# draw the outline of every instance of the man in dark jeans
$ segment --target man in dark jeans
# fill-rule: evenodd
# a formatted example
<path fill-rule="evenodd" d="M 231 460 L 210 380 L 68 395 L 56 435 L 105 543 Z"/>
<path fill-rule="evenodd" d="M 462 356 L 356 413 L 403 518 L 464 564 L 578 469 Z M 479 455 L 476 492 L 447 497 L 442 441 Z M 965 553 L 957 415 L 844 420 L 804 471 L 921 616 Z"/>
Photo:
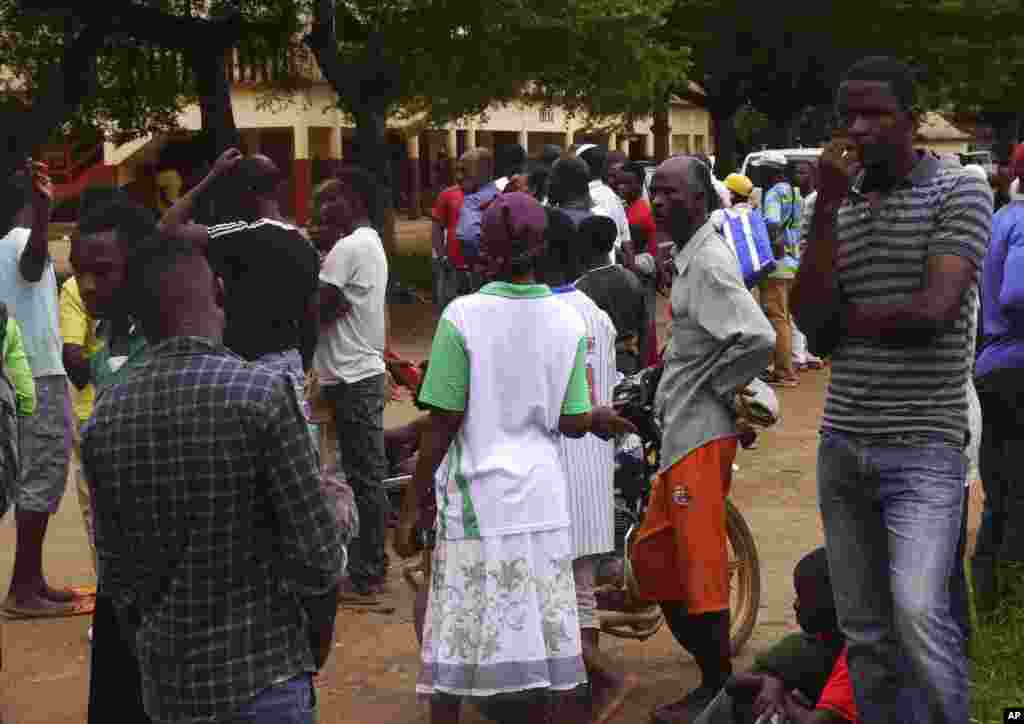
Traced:
<path fill-rule="evenodd" d="M 388 560 L 384 549 L 388 502 L 381 482 L 388 472 L 383 433 L 383 412 L 386 396 L 384 352 L 386 331 L 385 295 L 388 278 L 388 264 L 380 237 L 369 221 L 369 210 L 374 208 L 376 188 L 372 177 L 360 168 L 350 167 L 340 171 L 338 192 L 325 198 L 320 214 L 323 230 L 339 239 L 323 262 L 320 274 L 320 298 L 321 331 L 314 362 L 324 395 L 334 406 L 342 467 L 355 494 L 360 520 L 360 534 L 350 547 L 349 579 L 341 591 L 341 601 L 372 605 L 386 580 Z"/>
<path fill-rule="evenodd" d="M 133 310 L 146 334 L 145 356 L 121 382 L 100 395 L 92 417 L 82 431 L 83 466 L 94 491 L 101 592 L 113 602 L 117 629 L 103 634 L 121 638 L 137 657 L 145 712 L 151 720 L 167 724 L 202 722 L 266 724 L 313 724 L 312 674 L 322 669 L 333 646 L 338 574 L 344 559 L 344 535 L 322 490 L 316 457 L 291 381 L 282 373 L 246 362 L 223 346 L 223 290 L 209 264 L 187 234 L 168 237 L 151 237 L 133 246 L 125 270 Z M 132 692 L 123 688 L 104 703 L 108 721 L 141 721 L 122 710 Z"/>

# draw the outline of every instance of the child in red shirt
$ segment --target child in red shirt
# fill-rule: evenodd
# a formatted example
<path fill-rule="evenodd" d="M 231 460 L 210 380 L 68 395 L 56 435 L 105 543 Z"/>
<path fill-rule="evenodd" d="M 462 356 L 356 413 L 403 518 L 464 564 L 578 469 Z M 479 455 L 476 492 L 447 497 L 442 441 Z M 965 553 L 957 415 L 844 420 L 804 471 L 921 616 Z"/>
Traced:
<path fill-rule="evenodd" d="M 795 610 L 801 632 L 787 636 L 756 658 L 754 668 L 749 672 L 733 676 L 723 691 L 694 722 L 694 724 L 751 724 L 771 721 L 776 714 L 788 724 L 845 724 L 858 722 L 852 684 L 846 664 L 846 646 L 838 624 L 824 547 L 819 548 L 802 558 L 794 570 Z"/>

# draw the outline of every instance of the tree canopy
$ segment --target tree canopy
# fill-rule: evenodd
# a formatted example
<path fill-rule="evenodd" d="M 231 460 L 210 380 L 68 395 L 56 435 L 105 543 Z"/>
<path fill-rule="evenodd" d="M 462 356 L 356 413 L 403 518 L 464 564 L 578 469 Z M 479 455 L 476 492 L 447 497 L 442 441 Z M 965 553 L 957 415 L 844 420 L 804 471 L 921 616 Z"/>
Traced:
<path fill-rule="evenodd" d="M 221 136 L 229 137 L 234 130 L 224 59 L 227 50 L 238 45 L 259 48 L 263 54 L 285 55 L 299 19 L 291 0 L 214 0 L 208 3 L 191 0 L 112 0 L 101 3 L 82 3 L 69 0 L 0 0 L 0 64 L 5 68 L 4 89 L 20 100 L 6 108 L 7 142 L 0 172 L 9 171 L 33 148 L 68 130 L 106 135 L 121 142 L 143 134 L 174 129 L 179 111 L 186 105 L 199 100 L 206 125 L 219 129 Z"/>

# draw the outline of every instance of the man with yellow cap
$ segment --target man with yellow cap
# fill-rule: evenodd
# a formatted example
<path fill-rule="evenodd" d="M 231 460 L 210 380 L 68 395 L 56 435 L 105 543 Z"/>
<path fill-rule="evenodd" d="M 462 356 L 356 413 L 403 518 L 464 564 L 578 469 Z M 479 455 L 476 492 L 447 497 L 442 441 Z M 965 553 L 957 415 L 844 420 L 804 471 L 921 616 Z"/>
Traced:
<path fill-rule="evenodd" d="M 753 190 L 753 183 L 747 176 L 736 173 L 731 173 L 725 179 L 724 184 L 730 193 L 733 208 L 740 205 L 752 208 L 750 201 L 750 196 Z"/>

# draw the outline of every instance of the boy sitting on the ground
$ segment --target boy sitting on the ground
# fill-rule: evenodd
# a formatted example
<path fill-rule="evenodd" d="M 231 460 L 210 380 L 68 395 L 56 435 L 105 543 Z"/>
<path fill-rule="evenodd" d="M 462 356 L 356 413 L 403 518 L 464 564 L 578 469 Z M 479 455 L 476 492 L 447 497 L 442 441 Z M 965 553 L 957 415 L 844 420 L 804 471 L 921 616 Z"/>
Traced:
<path fill-rule="evenodd" d="M 858 721 L 853 698 L 853 690 L 846 664 L 846 644 L 839 629 L 824 547 L 803 557 L 794 569 L 795 613 L 802 632 L 787 636 L 755 659 L 755 665 L 750 672 L 733 676 L 723 691 L 696 720 L 694 724 L 752 724 L 757 721 L 770 722 L 777 713 L 779 724 L 844 724 Z"/>

